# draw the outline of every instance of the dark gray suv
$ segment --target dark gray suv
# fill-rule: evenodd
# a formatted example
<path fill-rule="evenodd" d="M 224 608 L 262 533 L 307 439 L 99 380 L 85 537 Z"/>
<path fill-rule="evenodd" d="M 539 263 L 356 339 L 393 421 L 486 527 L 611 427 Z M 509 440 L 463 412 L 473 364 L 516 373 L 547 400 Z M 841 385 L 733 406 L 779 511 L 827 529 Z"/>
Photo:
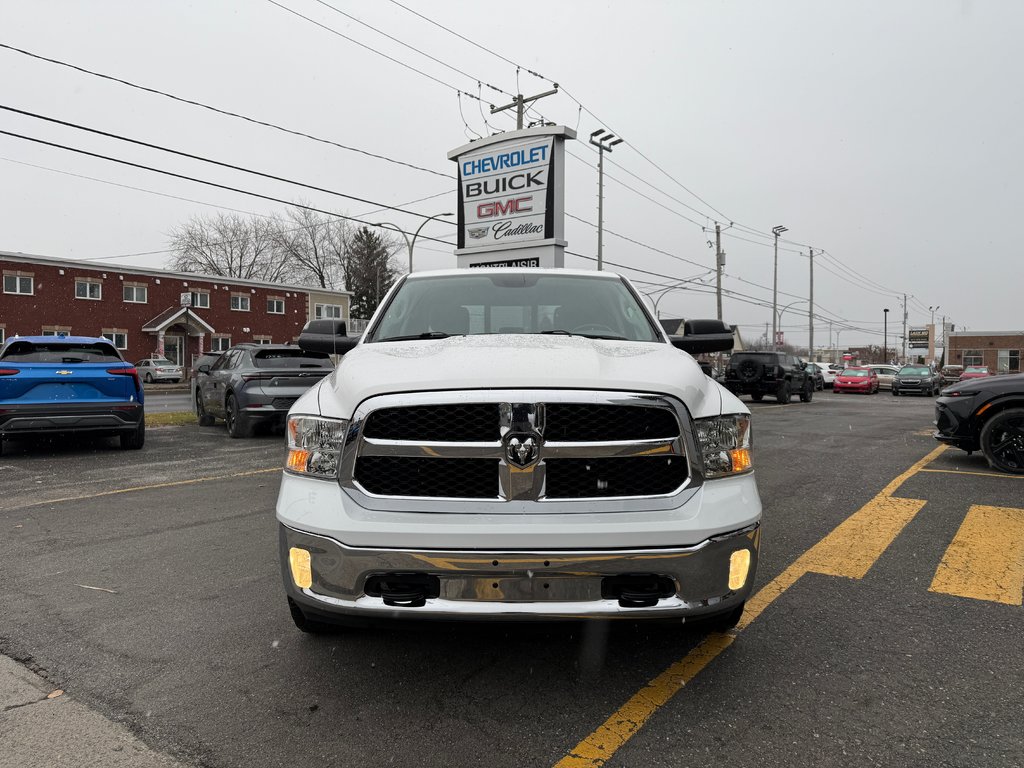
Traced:
<path fill-rule="evenodd" d="M 234 438 L 250 437 L 258 424 L 283 424 L 289 408 L 308 388 L 333 371 L 334 365 L 326 353 L 304 351 L 295 346 L 281 345 L 240 344 L 223 353 L 213 365 L 199 365 L 194 403 L 200 426 L 212 426 L 218 417 L 225 421 L 229 435 Z"/>
<path fill-rule="evenodd" d="M 893 396 L 903 395 L 912 393 L 933 396 L 938 395 L 942 385 L 941 375 L 928 366 L 916 365 L 909 365 L 901 368 L 892 380 L 891 389 Z"/>

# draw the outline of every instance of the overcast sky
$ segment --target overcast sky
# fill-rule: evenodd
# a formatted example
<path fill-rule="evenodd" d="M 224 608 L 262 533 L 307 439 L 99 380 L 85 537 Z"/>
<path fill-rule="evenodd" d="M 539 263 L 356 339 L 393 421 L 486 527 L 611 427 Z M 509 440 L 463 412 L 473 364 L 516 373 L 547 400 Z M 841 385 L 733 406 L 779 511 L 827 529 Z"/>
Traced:
<path fill-rule="evenodd" d="M 815 260 L 815 346 L 828 344 L 830 317 L 841 346 L 882 342 L 883 308 L 889 307 L 890 347 L 902 321 L 900 301 L 906 291 L 911 327 L 942 317 L 971 330 L 1024 329 L 1020 303 L 1024 271 L 1018 239 L 1023 180 L 1024 4 L 1014 0 L 909 0 L 890 2 L 520 2 L 511 8 L 445 0 L 360 1 L 308 0 L 23 2 L 0 0 L 0 43 L 420 167 L 412 168 L 242 121 L 0 48 L 0 104 L 268 173 L 371 201 L 365 203 L 268 180 L 0 110 L 0 128 L 266 195 L 415 229 L 423 219 L 377 208 L 387 204 L 428 215 L 455 210 L 455 170 L 445 153 L 476 135 L 515 128 L 510 117 L 489 115 L 488 105 L 562 86 L 561 94 L 538 101 L 536 113 L 580 132 L 566 159 L 566 213 L 597 222 L 597 156 L 585 139 L 595 128 L 609 128 L 624 139 L 605 164 L 605 258 L 643 290 L 697 276 L 696 290 L 673 290 L 659 300 L 662 316 L 714 317 L 713 223 L 723 224 L 725 318 L 756 338 L 771 321 L 772 226 L 787 226 L 778 259 L 780 309 L 787 341 L 807 344 L 808 246 L 826 253 Z M 145 266 L 164 265 L 170 228 L 191 217 L 225 208 L 268 215 L 283 208 L 275 203 L 4 136 L 0 142 L 0 250 Z M 421 240 L 416 246 L 416 269 L 455 267 L 451 246 Z M 570 217 L 566 223 L 568 251 L 596 256 L 596 227 Z M 431 221 L 422 233 L 452 241 L 455 227 Z M 566 267 L 594 268 L 594 261 L 567 255 Z"/>

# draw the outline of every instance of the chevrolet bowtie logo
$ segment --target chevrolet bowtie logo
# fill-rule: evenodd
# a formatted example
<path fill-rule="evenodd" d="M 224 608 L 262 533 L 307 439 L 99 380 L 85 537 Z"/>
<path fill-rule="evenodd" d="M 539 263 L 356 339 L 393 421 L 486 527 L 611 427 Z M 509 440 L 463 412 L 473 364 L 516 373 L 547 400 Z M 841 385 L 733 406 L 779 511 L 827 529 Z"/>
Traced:
<path fill-rule="evenodd" d="M 73 372 L 70 370 L 65 370 L 61 369 L 63 370 L 57 370 L 56 373 L 58 375 L 71 375 Z"/>

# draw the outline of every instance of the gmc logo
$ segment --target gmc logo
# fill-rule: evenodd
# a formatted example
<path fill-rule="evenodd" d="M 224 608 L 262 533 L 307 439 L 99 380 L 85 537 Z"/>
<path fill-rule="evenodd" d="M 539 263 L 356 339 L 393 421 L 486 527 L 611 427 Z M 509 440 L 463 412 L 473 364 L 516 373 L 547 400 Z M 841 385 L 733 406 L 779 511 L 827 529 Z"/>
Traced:
<path fill-rule="evenodd" d="M 504 216 L 509 214 L 532 211 L 532 196 L 513 198 L 503 201 L 479 204 L 477 207 L 477 218 L 482 219 L 500 216 Z"/>

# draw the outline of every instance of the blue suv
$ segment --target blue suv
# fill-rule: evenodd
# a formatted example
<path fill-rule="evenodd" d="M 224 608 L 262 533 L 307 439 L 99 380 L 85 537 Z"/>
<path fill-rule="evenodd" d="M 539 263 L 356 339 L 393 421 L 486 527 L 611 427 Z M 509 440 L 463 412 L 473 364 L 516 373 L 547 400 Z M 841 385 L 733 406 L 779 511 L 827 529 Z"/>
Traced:
<path fill-rule="evenodd" d="M 86 432 L 102 435 L 119 435 L 121 449 L 140 449 L 144 445 L 145 427 L 143 390 L 135 367 L 125 361 L 111 342 L 105 338 L 70 336 L 14 336 L 0 347 L 0 454 L 5 440 L 51 433 Z"/>

